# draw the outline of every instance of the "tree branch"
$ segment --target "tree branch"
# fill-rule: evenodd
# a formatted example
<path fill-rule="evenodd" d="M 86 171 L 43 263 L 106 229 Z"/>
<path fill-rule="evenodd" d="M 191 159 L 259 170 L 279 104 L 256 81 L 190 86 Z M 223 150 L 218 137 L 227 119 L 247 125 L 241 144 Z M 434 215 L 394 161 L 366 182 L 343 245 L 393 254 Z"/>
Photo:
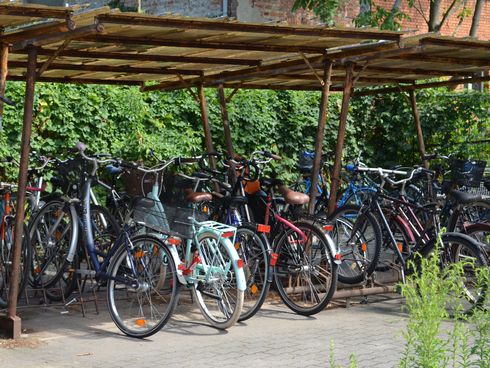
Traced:
<path fill-rule="evenodd" d="M 438 30 L 440 30 L 449 17 L 457 10 L 460 8 L 463 2 L 460 1 L 462 0 L 453 0 L 453 1 L 443 16 L 439 25 Z"/>

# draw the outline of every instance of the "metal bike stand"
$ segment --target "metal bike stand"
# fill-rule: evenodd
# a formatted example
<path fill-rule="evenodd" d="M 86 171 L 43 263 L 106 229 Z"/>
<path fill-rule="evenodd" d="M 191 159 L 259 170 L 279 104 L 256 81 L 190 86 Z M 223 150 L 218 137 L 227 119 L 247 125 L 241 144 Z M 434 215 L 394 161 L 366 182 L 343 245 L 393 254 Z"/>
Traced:
<path fill-rule="evenodd" d="M 94 279 L 95 271 L 93 270 L 90 262 L 87 262 L 87 269 L 76 269 L 74 272 L 80 277 L 77 277 L 77 286 L 78 296 L 74 297 L 64 305 L 68 313 L 67 307 L 71 305 L 79 305 L 81 308 L 83 318 L 86 317 L 86 308 L 85 304 L 93 302 L 94 304 L 96 314 L 99 314 L 98 301 L 97 295 L 96 291 L 98 290 L 99 286 L 98 282 Z M 89 292 L 93 295 L 86 297 L 84 296 L 87 283 L 88 282 L 90 283 Z M 89 259 L 86 249 L 85 250 L 86 259 Z"/>

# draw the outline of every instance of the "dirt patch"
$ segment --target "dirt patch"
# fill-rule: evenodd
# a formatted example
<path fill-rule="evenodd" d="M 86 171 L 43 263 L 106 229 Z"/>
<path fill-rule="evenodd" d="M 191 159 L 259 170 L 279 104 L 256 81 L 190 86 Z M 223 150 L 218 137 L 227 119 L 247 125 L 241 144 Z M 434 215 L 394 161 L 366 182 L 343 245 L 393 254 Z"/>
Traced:
<path fill-rule="evenodd" d="M 0 338 L 0 349 L 16 349 L 20 348 L 22 349 L 26 348 L 29 349 L 33 349 L 37 348 L 43 344 L 43 342 L 36 338 L 35 338 L 28 336 L 23 336 L 20 338 L 15 340 L 9 339 L 4 339 Z"/>

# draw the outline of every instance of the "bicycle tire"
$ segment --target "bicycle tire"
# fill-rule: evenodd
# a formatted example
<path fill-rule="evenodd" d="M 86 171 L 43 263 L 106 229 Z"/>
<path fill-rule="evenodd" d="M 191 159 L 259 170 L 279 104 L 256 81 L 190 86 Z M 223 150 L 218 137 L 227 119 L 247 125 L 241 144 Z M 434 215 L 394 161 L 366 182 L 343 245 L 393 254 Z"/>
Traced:
<path fill-rule="evenodd" d="M 3 308 L 7 306 L 12 271 L 11 269 L 13 253 L 15 224 L 15 217 L 12 217 L 6 221 L 0 245 L 0 307 Z M 29 239 L 27 227 L 23 224 L 23 230 L 21 248 L 20 270 L 19 275 L 20 276 L 18 292 L 18 298 L 21 296 L 27 284 L 30 271 L 31 248 L 29 244 Z"/>
<path fill-rule="evenodd" d="M 344 205 L 336 210 L 328 219 L 335 225 L 331 236 L 337 245 L 342 257 L 342 262 L 338 271 L 338 280 L 343 283 L 348 284 L 354 284 L 359 283 L 374 272 L 380 256 L 382 239 L 380 227 L 375 217 L 369 212 L 364 211 L 360 212 L 362 207 L 354 205 Z M 355 234 L 352 234 L 354 228 L 356 230 Z"/>
<path fill-rule="evenodd" d="M 244 294 L 244 300 L 241 314 L 238 321 L 244 321 L 252 317 L 259 311 L 265 300 L 269 290 L 271 282 L 270 276 L 272 271 L 269 264 L 269 259 L 267 241 L 262 233 L 258 233 L 255 226 L 251 224 L 244 224 L 237 229 L 235 244 L 239 257 L 243 260 L 245 277 L 247 287 Z"/>
<path fill-rule="evenodd" d="M 490 223 L 475 223 L 477 224 L 472 224 L 466 227 L 465 228 L 465 234 L 476 240 L 478 242 L 482 244 L 484 253 L 486 256 L 488 261 L 490 262 Z"/>
<path fill-rule="evenodd" d="M 325 234 L 322 228 L 307 220 L 294 221 L 294 226 L 301 230 L 306 236 L 305 248 L 301 244 L 301 236 L 296 230 L 289 228 L 280 236 L 275 249 L 277 260 L 274 270 L 274 282 L 280 297 L 287 307 L 298 314 L 308 316 L 315 314 L 323 310 L 329 303 L 336 289 L 338 268 L 330 251 Z"/>
<path fill-rule="evenodd" d="M 129 240 L 131 247 L 121 246 L 112 259 L 108 269 L 107 298 L 109 313 L 113 321 L 122 333 L 130 337 L 139 338 L 149 337 L 159 331 L 169 320 L 175 308 L 178 298 L 179 284 L 176 267 L 170 251 L 166 245 L 159 239 L 153 236 L 139 235 Z M 138 281 L 138 287 L 134 288 L 126 283 L 132 280 Z M 162 311 L 156 310 L 162 306 Z"/>
<path fill-rule="evenodd" d="M 222 238 L 212 231 L 204 231 L 198 235 L 201 262 L 209 266 L 208 271 L 197 271 L 196 277 L 200 276 L 205 278 L 209 281 L 196 281 L 192 289 L 195 299 L 198 303 L 199 308 L 205 319 L 214 327 L 220 329 L 226 329 L 235 324 L 240 317 L 244 298 L 244 291 L 239 289 L 237 285 L 236 279 L 239 273 L 244 271 L 232 260 L 239 259 L 235 249 L 228 239 Z M 212 254 L 220 254 L 220 259 Z"/>
<path fill-rule="evenodd" d="M 456 310 L 458 314 L 471 314 L 476 308 L 480 308 L 484 306 L 488 292 L 489 285 L 485 284 L 478 289 L 474 290 L 476 283 L 476 267 L 488 267 L 488 263 L 478 242 L 464 234 L 450 232 L 442 235 L 441 237 L 443 245 L 441 261 L 441 268 L 452 263 L 465 262 L 463 269 L 464 274 L 461 278 L 462 285 L 462 292 L 450 298 L 454 305 L 448 301 L 448 311 L 450 315 L 453 315 L 452 311 Z M 423 257 L 428 257 L 433 251 L 435 247 L 435 242 L 433 239 L 424 249 L 421 253 Z"/>
<path fill-rule="evenodd" d="M 75 221 L 70 212 L 68 203 L 60 199 L 54 199 L 43 206 L 30 224 L 29 231 L 30 242 L 33 249 L 32 270 L 30 282 L 33 287 L 46 289 L 54 285 L 61 276 L 65 265 L 65 260 L 68 253 L 69 247 L 75 235 L 73 229 Z"/>

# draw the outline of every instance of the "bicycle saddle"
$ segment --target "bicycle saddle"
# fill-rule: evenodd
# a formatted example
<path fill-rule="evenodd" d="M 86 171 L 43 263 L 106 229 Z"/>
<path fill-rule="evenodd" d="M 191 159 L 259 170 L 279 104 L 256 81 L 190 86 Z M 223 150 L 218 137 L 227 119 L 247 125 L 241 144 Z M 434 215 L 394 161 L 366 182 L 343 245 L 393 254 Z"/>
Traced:
<path fill-rule="evenodd" d="M 303 193 L 294 191 L 284 185 L 280 185 L 278 188 L 286 203 L 294 205 L 301 205 L 305 204 L 309 202 L 309 196 Z"/>
<path fill-rule="evenodd" d="M 213 198 L 211 193 L 205 192 L 200 192 L 186 191 L 185 196 L 185 200 L 192 203 L 196 203 L 207 202 L 212 201 Z"/>
<path fill-rule="evenodd" d="M 272 178 L 264 178 L 260 179 L 261 184 L 267 187 L 270 187 L 278 185 L 282 185 L 282 181 L 278 179 Z"/>
<path fill-rule="evenodd" d="M 474 202 L 482 200 L 482 197 L 479 195 L 477 195 L 469 193 L 456 190 L 452 190 L 451 189 L 450 194 L 458 203 L 463 204 L 470 204 Z"/>

